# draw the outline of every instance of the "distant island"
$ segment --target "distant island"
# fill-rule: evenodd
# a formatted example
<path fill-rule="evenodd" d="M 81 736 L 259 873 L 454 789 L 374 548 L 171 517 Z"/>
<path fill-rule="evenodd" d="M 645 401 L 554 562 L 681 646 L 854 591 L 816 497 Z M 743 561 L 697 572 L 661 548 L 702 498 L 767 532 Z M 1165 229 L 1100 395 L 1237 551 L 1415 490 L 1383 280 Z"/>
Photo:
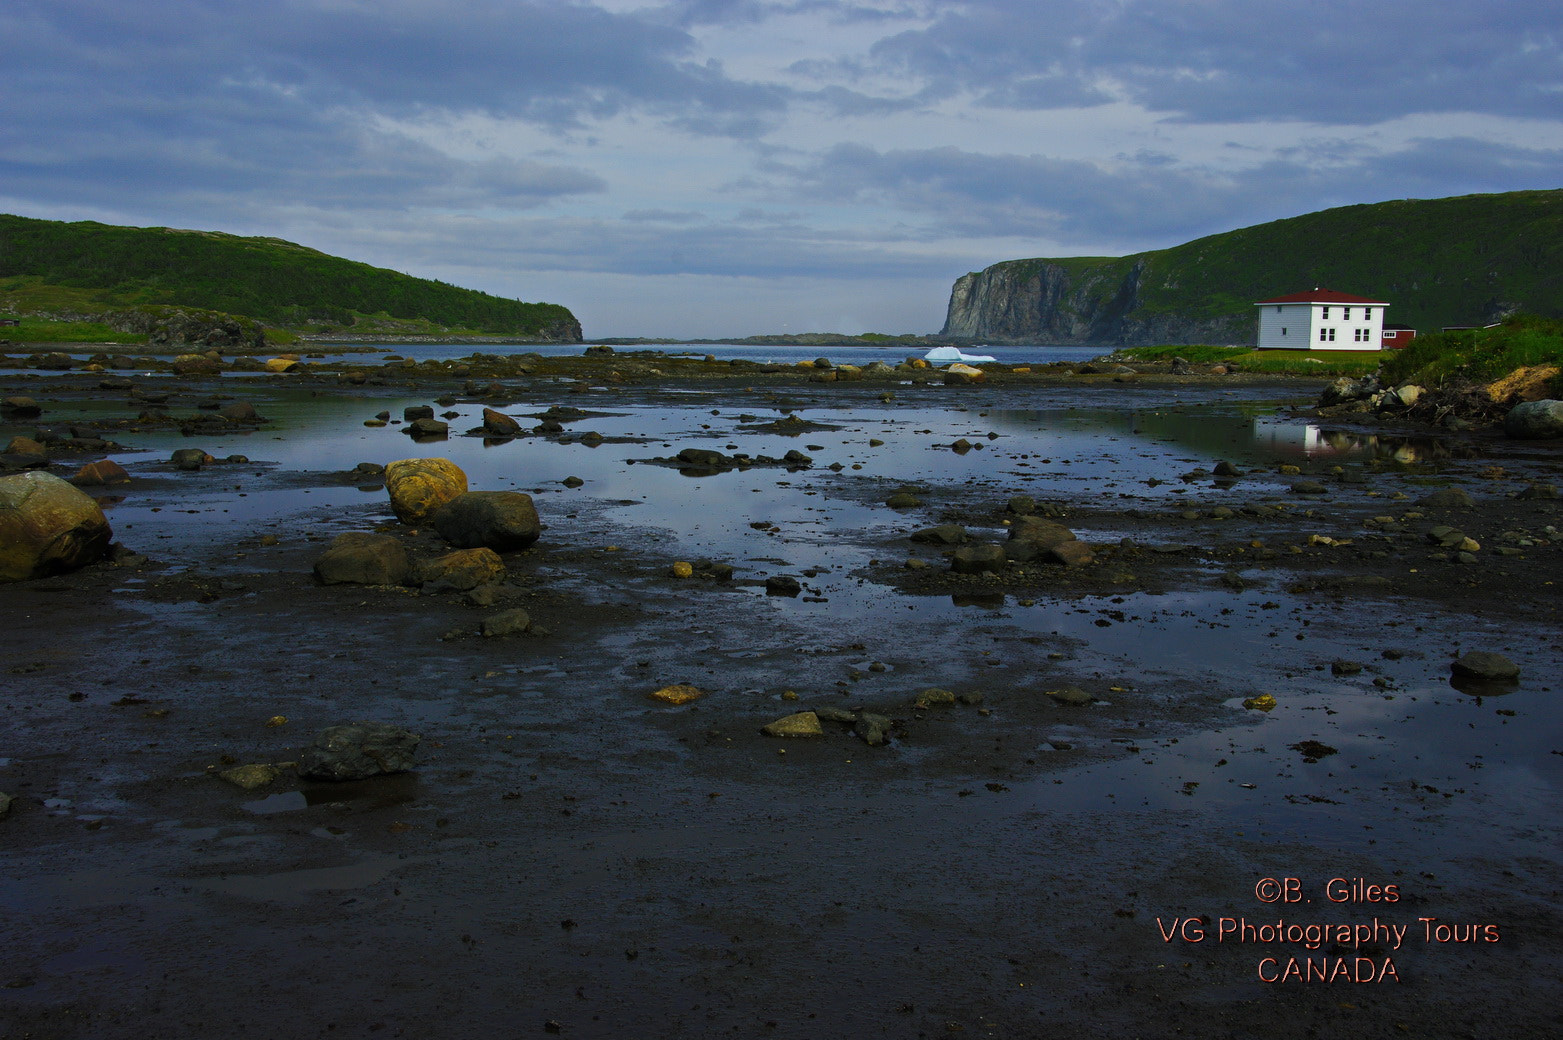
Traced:
<path fill-rule="evenodd" d="M 1255 301 L 1321 286 L 1390 302 L 1387 320 L 1431 331 L 1450 326 L 1488 325 L 1518 312 L 1563 318 L 1563 190 L 1540 190 L 1340 207 L 1202 238 L 1179 246 L 1122 257 L 1037 258 L 1006 261 L 963 276 L 954 283 L 941 336 L 965 342 L 1138 345 L 1255 343 Z"/>
<path fill-rule="evenodd" d="M 94 222 L 62 222 L 0 214 L 0 316 L 23 319 L 15 338 L 67 338 L 78 332 L 230 347 L 291 340 L 300 335 L 502 336 L 523 342 L 582 342 L 581 326 L 570 310 L 557 304 L 521 302 L 336 257 L 276 238 L 242 237 L 214 232 L 113 226 Z"/>

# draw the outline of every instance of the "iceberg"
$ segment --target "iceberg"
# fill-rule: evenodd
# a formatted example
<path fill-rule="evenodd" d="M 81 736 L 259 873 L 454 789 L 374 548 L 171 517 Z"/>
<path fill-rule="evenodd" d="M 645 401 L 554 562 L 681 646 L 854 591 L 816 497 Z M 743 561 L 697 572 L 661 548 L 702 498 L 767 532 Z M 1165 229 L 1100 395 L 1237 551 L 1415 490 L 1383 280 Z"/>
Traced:
<path fill-rule="evenodd" d="M 983 362 L 995 362 L 997 358 L 987 355 L 969 355 L 952 346 L 931 348 L 923 358 L 931 364 L 960 362 L 969 364 Z"/>

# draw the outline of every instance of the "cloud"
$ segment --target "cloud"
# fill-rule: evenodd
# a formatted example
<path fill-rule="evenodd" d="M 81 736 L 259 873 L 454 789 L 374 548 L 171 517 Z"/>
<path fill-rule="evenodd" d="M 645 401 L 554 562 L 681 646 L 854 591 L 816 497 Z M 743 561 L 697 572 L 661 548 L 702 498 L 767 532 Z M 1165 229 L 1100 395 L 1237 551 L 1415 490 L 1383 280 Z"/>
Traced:
<path fill-rule="evenodd" d="M 1563 9 L 1552 3 L 1430 4 L 1417 0 L 1309 0 L 1119 0 L 1078 0 L 1041 6 L 1026 0 L 980 0 L 952 7 L 931 26 L 895 34 L 873 45 L 870 64 L 916 79 L 929 90 L 968 92 L 982 104 L 1021 108 L 1044 108 L 1100 102 L 1116 96 L 1157 112 L 1197 121 L 1288 119 L 1361 125 L 1421 112 L 1473 111 L 1510 116 L 1555 117 L 1563 85 L 1558 46 L 1563 39 Z"/>
<path fill-rule="evenodd" d="M 1207 234 L 1328 207 L 1398 197 L 1523 189 L 1553 179 L 1563 167 L 1563 150 L 1504 147 L 1467 138 L 1423 139 L 1389 151 L 1339 140 L 1303 141 L 1262 162 L 1234 171 L 1189 164 L 1155 151 L 1108 162 L 1065 160 L 1039 155 L 980 154 L 949 147 L 884 152 L 864 145 L 837 145 L 809 163 L 775 169 L 794 178 L 794 191 L 806 198 L 824 198 L 921 214 L 927 238 L 1028 236 L 1051 241 L 1085 241 L 1127 252 L 1148 248 L 1147 242 L 1168 245 Z"/>

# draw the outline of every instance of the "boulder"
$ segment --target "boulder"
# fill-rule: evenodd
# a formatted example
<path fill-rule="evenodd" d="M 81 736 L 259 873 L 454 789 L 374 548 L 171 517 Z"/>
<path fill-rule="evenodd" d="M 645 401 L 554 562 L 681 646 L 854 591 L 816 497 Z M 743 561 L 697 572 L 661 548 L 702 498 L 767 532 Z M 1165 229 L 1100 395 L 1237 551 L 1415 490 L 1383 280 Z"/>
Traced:
<path fill-rule="evenodd" d="M 1076 540 L 1067 540 L 1052 546 L 1048 551 L 1049 557 L 1055 561 L 1071 567 L 1083 566 L 1094 562 L 1094 554 L 1087 544 Z"/>
<path fill-rule="evenodd" d="M 797 596 L 801 593 L 802 587 L 797 578 L 787 575 L 774 575 L 767 578 L 765 584 L 768 595 Z"/>
<path fill-rule="evenodd" d="M 952 524 L 945 524 L 920 530 L 909 535 L 910 541 L 934 544 L 953 545 L 964 543 L 967 539 L 967 533 L 963 526 Z"/>
<path fill-rule="evenodd" d="M 404 420 L 409 423 L 421 419 L 430 419 L 434 418 L 434 410 L 432 406 L 428 405 L 405 406 L 403 416 Z"/>
<path fill-rule="evenodd" d="M 1563 401 L 1547 399 L 1518 404 L 1507 413 L 1504 422 L 1505 433 L 1510 437 L 1525 439 L 1563 438 Z"/>
<path fill-rule="evenodd" d="M 392 535 L 362 532 L 349 532 L 338 536 L 314 565 L 314 576 L 323 584 L 404 585 L 409 581 L 412 569 L 411 562 L 401 541 Z"/>
<path fill-rule="evenodd" d="M 1473 503 L 1470 497 L 1463 489 L 1451 487 L 1438 489 L 1417 499 L 1416 504 L 1427 507 L 1447 509 L 1469 509 L 1473 507 Z"/>
<path fill-rule="evenodd" d="M 532 498 L 525 493 L 501 491 L 477 491 L 457 495 L 434 512 L 431 518 L 432 526 L 451 546 L 466 549 L 486 547 L 499 552 L 516 551 L 527 548 L 537 540 L 540 534 L 540 523 Z"/>
<path fill-rule="evenodd" d="M 515 437 L 521 433 L 521 425 L 511 417 L 493 409 L 485 407 L 482 412 L 483 418 L 483 430 L 486 436 L 495 437 Z"/>
<path fill-rule="evenodd" d="M 221 779 L 245 790 L 253 790 L 269 785 L 280 776 L 280 771 L 276 766 L 265 763 L 253 763 L 234 767 L 218 772 L 217 776 Z"/>
<path fill-rule="evenodd" d="M 886 506 L 897 509 L 908 509 L 923 506 L 922 500 L 915 495 L 908 492 L 897 492 L 886 498 Z"/>
<path fill-rule="evenodd" d="M 500 578 L 505 573 L 503 561 L 492 549 L 482 547 L 457 550 L 422 564 L 417 570 L 417 579 L 429 591 L 453 590 L 458 591 L 469 591 Z"/>
<path fill-rule="evenodd" d="M 403 427 L 402 431 L 416 439 L 436 439 L 448 436 L 449 430 L 448 424 L 442 420 L 430 418 L 420 418 L 413 421 Z"/>
<path fill-rule="evenodd" d="M 0 477 L 0 582 L 18 581 L 76 569 L 103 557 L 111 544 L 112 530 L 98 502 L 59 477 L 39 471 Z"/>
<path fill-rule="evenodd" d="M 1040 550 L 1049 550 L 1064 543 L 1077 540 L 1075 534 L 1067 528 L 1056 522 L 1040 516 L 1019 516 L 1010 527 L 1010 540 L 1030 543 Z"/>
<path fill-rule="evenodd" d="M 1006 562 L 1004 547 L 995 544 L 983 543 L 961 547 L 956 549 L 951 559 L 951 568 L 953 572 L 966 574 L 995 573 L 1002 571 Z"/>
<path fill-rule="evenodd" d="M 35 439 L 19 435 L 12 438 L 5 449 L 5 454 L 28 455 L 36 455 L 41 456 L 46 454 L 46 449 L 44 445 Z"/>
<path fill-rule="evenodd" d="M 318 733 L 310 747 L 302 752 L 297 763 L 300 775 L 308 779 L 332 781 L 359 780 L 382 774 L 403 772 L 410 769 L 416 748 L 422 738 L 402 728 L 382 723 L 368 722 L 330 727 Z"/>
<path fill-rule="evenodd" d="M 1046 691 L 1046 696 L 1061 704 L 1074 707 L 1086 706 L 1094 702 L 1093 696 L 1077 687 L 1066 686 L 1058 689 Z"/>
<path fill-rule="evenodd" d="M 292 372 L 298 369 L 300 363 L 296 358 L 276 357 L 267 360 L 264 364 L 264 371 L 275 374 L 280 374 Z"/>
<path fill-rule="evenodd" d="M 173 373 L 180 375 L 211 375 L 220 374 L 222 370 L 221 361 L 215 357 L 199 354 L 186 354 L 177 356 L 173 359 L 171 366 Z"/>
<path fill-rule="evenodd" d="M 18 395 L 6 397 L 0 400 L 0 414 L 13 419 L 39 417 L 43 410 L 32 397 Z"/>
<path fill-rule="evenodd" d="M 199 470 L 207 464 L 215 461 L 214 457 L 202 449 L 194 448 L 175 449 L 170 458 L 170 461 L 176 469 L 183 471 L 194 471 Z"/>
<path fill-rule="evenodd" d="M 1471 651 L 1451 663 L 1451 670 L 1456 678 L 1488 682 L 1515 682 L 1519 676 L 1519 668 L 1514 662 L 1500 654 L 1484 651 Z"/>
<path fill-rule="evenodd" d="M 467 491 L 466 474 L 450 460 L 442 458 L 400 460 L 390 463 L 385 469 L 385 481 L 392 508 L 399 520 L 409 524 L 422 523 L 445 504 Z"/>
<path fill-rule="evenodd" d="M 238 401 L 221 408 L 219 413 L 222 417 L 230 422 L 244 424 L 257 423 L 262 420 L 254 405 L 246 401 Z"/>
<path fill-rule="evenodd" d="M 75 475 L 70 478 L 71 483 L 78 486 L 98 486 L 130 482 L 130 476 L 123 467 L 109 459 L 103 459 L 82 466 Z"/>

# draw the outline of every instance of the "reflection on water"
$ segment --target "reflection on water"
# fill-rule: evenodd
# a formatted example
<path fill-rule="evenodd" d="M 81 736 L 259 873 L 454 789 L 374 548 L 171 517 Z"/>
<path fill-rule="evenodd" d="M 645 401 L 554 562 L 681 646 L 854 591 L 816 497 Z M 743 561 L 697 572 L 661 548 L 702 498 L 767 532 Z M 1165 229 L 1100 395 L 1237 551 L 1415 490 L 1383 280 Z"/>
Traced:
<path fill-rule="evenodd" d="M 1434 437 L 1383 434 L 1322 428 L 1314 424 L 1298 422 L 1282 422 L 1261 418 L 1253 422 L 1253 435 L 1256 445 L 1261 445 L 1279 458 L 1292 457 L 1313 458 L 1352 457 L 1389 460 L 1407 465 L 1450 457 L 1448 445 Z"/>

